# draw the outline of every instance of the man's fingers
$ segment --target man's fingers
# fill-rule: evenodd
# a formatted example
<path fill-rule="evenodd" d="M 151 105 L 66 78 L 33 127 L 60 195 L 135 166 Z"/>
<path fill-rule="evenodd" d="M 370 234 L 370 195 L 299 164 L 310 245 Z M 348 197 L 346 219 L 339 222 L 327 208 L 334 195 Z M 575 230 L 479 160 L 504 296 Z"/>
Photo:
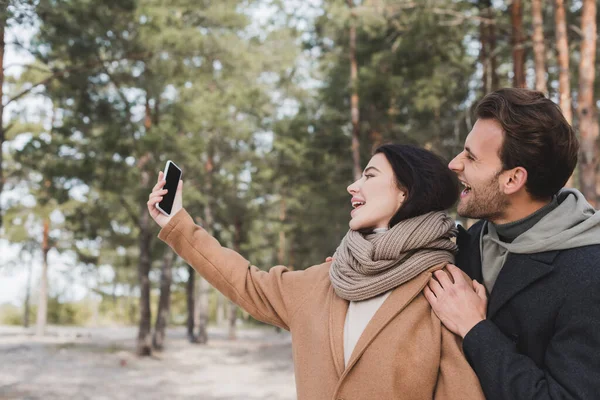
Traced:
<path fill-rule="evenodd" d="M 486 300 L 487 300 L 487 296 L 485 286 L 481 284 L 475 280 L 473 280 L 473 287 L 476 293 L 481 299 Z"/>
<path fill-rule="evenodd" d="M 432 278 L 431 278 L 428 284 L 428 286 L 431 290 L 436 296 L 441 295 L 443 291 L 443 289 L 439 282 L 436 279 Z"/>
<path fill-rule="evenodd" d="M 177 191 L 177 192 L 181 192 L 183 187 L 183 180 L 180 180 L 178 184 Z"/>
<path fill-rule="evenodd" d="M 465 280 L 464 275 L 461 269 L 452 264 L 447 264 L 446 267 L 447 270 L 450 274 L 451 275 L 454 282 L 455 283 L 459 284 L 465 282 L 469 282 Z"/>
<path fill-rule="evenodd" d="M 425 286 L 425 287 L 423 290 L 424 295 L 430 304 L 436 301 L 437 299 L 437 298 L 430 288 L 427 286 Z"/>
<path fill-rule="evenodd" d="M 450 279 L 447 272 L 443 270 L 438 270 L 434 272 L 434 274 L 437 279 L 437 280 L 441 286 L 442 287 L 447 289 L 451 286 L 453 282 Z"/>
<path fill-rule="evenodd" d="M 326 257 L 326 260 L 324 261 L 328 262 L 333 261 L 333 258 L 331 257 Z"/>
<path fill-rule="evenodd" d="M 446 268 L 451 274 L 454 270 L 454 272 L 459 272 L 462 270 L 453 264 L 449 263 L 447 265 L 446 263 Z"/>

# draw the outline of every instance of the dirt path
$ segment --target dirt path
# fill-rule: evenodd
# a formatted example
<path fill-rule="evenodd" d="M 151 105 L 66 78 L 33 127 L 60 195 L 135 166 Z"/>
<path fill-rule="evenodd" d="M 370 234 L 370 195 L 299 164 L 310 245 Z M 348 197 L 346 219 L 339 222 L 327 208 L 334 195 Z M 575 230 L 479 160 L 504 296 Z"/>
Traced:
<path fill-rule="evenodd" d="M 272 328 L 240 330 L 238 341 L 228 341 L 224 330 L 214 328 L 209 330 L 210 341 L 208 346 L 191 345 L 186 341 L 184 329 L 169 329 L 167 349 L 151 358 L 137 358 L 133 353 L 136 328 L 75 328 L 51 327 L 47 337 L 37 338 L 28 331 L 18 328 L 0 326 L 0 399 L 55 400 L 77 399 L 88 400 L 121 399 L 153 399 L 236 400 L 293 400 L 295 396 L 290 336 L 286 331 L 277 335 Z"/>

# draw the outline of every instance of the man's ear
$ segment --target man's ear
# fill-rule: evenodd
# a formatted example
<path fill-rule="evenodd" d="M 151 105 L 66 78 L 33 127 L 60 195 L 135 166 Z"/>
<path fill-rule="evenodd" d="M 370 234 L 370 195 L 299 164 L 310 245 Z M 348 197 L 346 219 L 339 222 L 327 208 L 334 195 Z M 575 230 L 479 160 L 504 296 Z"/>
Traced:
<path fill-rule="evenodd" d="M 503 190 L 505 194 L 510 195 L 515 193 L 525 187 L 528 178 L 528 174 L 526 169 L 522 167 L 517 167 L 510 170 L 504 172 L 502 180 Z"/>

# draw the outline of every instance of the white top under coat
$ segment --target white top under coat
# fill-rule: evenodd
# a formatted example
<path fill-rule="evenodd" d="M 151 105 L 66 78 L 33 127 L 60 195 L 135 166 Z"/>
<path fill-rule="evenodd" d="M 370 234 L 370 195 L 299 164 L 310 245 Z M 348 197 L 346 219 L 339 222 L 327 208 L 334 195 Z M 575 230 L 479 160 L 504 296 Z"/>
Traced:
<path fill-rule="evenodd" d="M 347 366 L 352 353 L 362 334 L 370 321 L 375 314 L 390 294 L 391 290 L 377 296 L 363 301 L 351 301 L 347 312 L 344 327 L 344 356 L 345 366 Z M 387 228 L 376 228 L 373 233 L 383 233 L 387 231 Z"/>

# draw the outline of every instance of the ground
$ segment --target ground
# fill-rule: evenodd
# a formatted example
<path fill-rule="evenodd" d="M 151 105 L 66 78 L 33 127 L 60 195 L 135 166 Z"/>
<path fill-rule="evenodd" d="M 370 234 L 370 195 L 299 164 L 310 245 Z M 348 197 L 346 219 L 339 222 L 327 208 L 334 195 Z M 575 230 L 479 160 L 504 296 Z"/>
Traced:
<path fill-rule="evenodd" d="M 49 327 L 47 336 L 40 338 L 33 335 L 32 330 L 14 327 L 0 326 L 0 399 L 49 400 L 161 399 L 228 400 L 290 400 L 296 398 L 293 371 L 290 334 L 286 332 L 276 333 L 274 328 L 243 329 L 238 331 L 238 341 L 228 341 L 225 329 L 210 328 L 208 345 L 192 345 L 187 342 L 183 328 L 168 329 L 166 349 L 162 352 L 156 352 L 152 357 L 140 358 L 134 355 L 136 329 L 132 327 L 99 328 Z"/>

